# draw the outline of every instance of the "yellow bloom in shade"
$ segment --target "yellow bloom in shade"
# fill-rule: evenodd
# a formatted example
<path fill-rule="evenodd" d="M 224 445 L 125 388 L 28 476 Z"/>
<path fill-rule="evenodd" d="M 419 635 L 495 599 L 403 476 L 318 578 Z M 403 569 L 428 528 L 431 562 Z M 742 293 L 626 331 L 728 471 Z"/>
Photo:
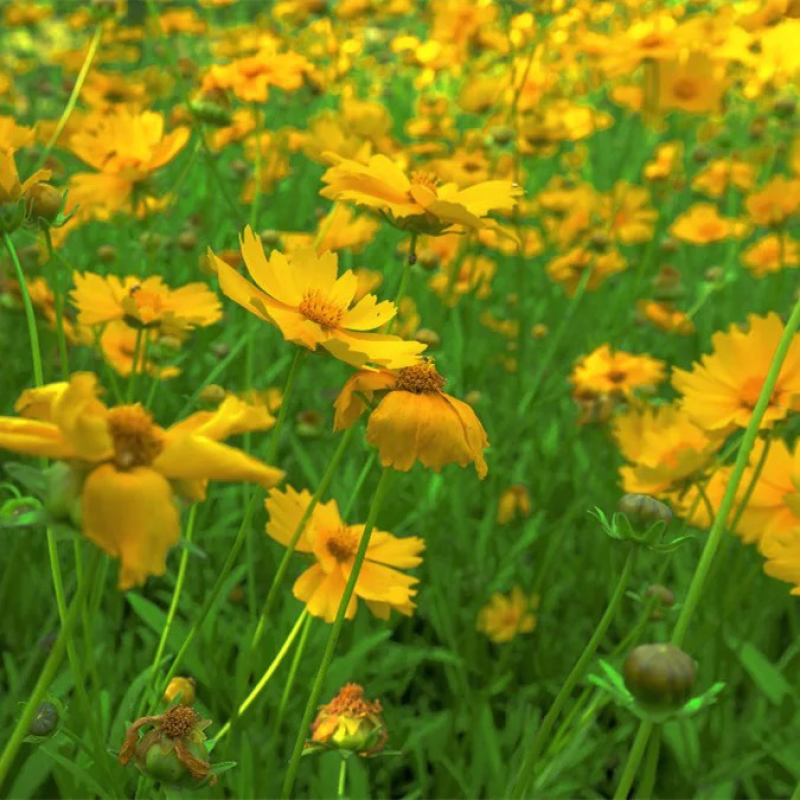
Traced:
<path fill-rule="evenodd" d="M 374 754 L 382 749 L 388 738 L 385 723 L 381 715 L 382 706 L 379 700 L 371 701 L 364 699 L 364 688 L 354 682 L 345 685 L 330 702 L 320 707 L 319 712 L 311 727 L 311 741 L 306 746 L 316 744 L 346 751 L 356 752 L 362 756 Z"/>
<path fill-rule="evenodd" d="M 497 592 L 492 594 L 490 601 L 478 614 L 477 630 L 485 634 L 495 643 L 502 643 L 510 641 L 519 634 L 532 632 L 535 628 L 537 620 L 534 612 L 539 603 L 538 596 L 527 597 L 520 587 L 514 587 L 509 596 Z"/>
<path fill-rule="evenodd" d="M 782 232 L 778 234 L 770 234 L 758 240 L 748 247 L 742 254 L 741 260 L 754 276 L 758 278 L 785 268 L 797 267 L 800 263 L 800 246 L 797 241 Z"/>
<path fill-rule="evenodd" d="M 326 158 L 334 164 L 321 178 L 328 185 L 319 193 L 324 197 L 336 200 L 348 200 L 386 213 L 391 224 L 401 229 L 436 235 L 463 227 L 476 230 L 489 226 L 498 226 L 484 216 L 492 209 L 510 211 L 523 191 L 510 181 L 496 180 L 479 183 L 462 190 L 454 183 L 439 185 L 435 175 L 421 171 L 413 172 L 410 179 L 396 163 L 384 155 L 373 155 L 366 165 L 331 153 L 325 153 Z"/>
<path fill-rule="evenodd" d="M 341 519 L 336 501 L 332 500 L 315 506 L 296 547 L 298 552 L 312 554 L 315 562 L 295 582 L 293 592 L 296 598 L 306 603 L 309 613 L 333 623 L 347 583 L 364 530 L 364 525 L 346 525 Z M 346 611 L 346 619 L 352 619 L 357 611 L 358 598 L 363 599 L 372 613 L 382 619 L 388 619 L 391 609 L 408 616 L 413 612 L 416 579 L 399 571 L 416 567 L 423 561 L 419 555 L 425 547 L 424 541 L 417 537 L 398 538 L 387 532 L 373 530 L 356 586 Z M 283 545 L 288 545 L 311 499 L 311 495 L 307 490 L 297 491 L 290 486 L 284 491 L 273 489 L 264 503 L 270 518 L 266 528 L 268 535 Z"/>
<path fill-rule="evenodd" d="M 79 313 L 79 324 L 91 326 L 124 319 L 130 326 L 149 328 L 157 327 L 169 331 L 179 331 L 199 325 L 207 326 L 221 320 L 221 305 L 217 297 L 202 283 L 191 283 L 177 289 L 170 289 L 159 276 L 152 276 L 143 280 L 134 276 L 122 278 L 113 275 L 103 276 L 92 273 L 82 273 L 75 272 L 73 276 L 76 288 L 71 292 L 71 299 Z"/>
<path fill-rule="evenodd" d="M 231 396 L 215 411 L 197 413 L 165 430 L 154 423 L 150 414 L 138 404 L 107 408 L 99 398 L 95 375 L 76 372 L 69 381 L 25 391 L 14 406 L 20 417 L 0 417 L 0 448 L 24 454 L 67 461 L 80 485 L 79 497 L 74 497 L 84 535 L 111 555 L 121 559 L 119 585 L 122 590 L 144 583 L 148 576 L 165 574 L 167 551 L 180 540 L 180 521 L 177 500 L 203 500 L 208 480 L 254 481 L 269 489 L 283 477 L 282 471 L 264 464 L 234 448 L 221 444 L 219 440 L 240 432 L 269 428 L 275 421 L 263 408 L 255 408 Z"/>
<path fill-rule="evenodd" d="M 635 390 L 652 388 L 664 379 L 666 366 L 664 362 L 645 355 L 637 355 L 621 351 L 614 351 L 605 343 L 580 360 L 574 368 L 570 380 L 574 387 L 576 395 L 614 395 L 631 397 Z"/>
<path fill-rule="evenodd" d="M 749 315 L 747 329 L 732 325 L 727 333 L 717 332 L 712 337 L 713 353 L 702 356 L 700 364 L 695 363 L 691 371 L 673 369 L 672 382 L 675 389 L 683 395 L 682 406 L 695 423 L 708 430 L 725 430 L 732 427 L 747 427 L 784 328 L 782 320 L 773 312 L 764 317 Z M 777 420 L 785 418 L 789 412 L 800 409 L 800 334 L 795 334 L 780 372 L 760 427 L 769 427 Z"/>
<path fill-rule="evenodd" d="M 469 405 L 443 392 L 444 380 L 430 361 L 424 361 L 420 364 L 395 371 L 383 370 L 362 370 L 348 380 L 335 402 L 334 429 L 340 430 L 350 427 L 366 408 L 362 396 L 370 400 L 376 391 L 386 392 L 370 415 L 366 435 L 367 442 L 378 447 L 381 465 L 408 472 L 417 461 L 437 472 L 447 464 L 456 463 L 463 467 L 473 462 L 480 479 L 488 473 L 483 451 L 489 445 L 486 433 L 474 411 Z"/>
<path fill-rule="evenodd" d="M 716 206 L 708 203 L 696 203 L 674 221 L 670 228 L 671 235 L 679 240 L 698 245 L 703 245 L 743 235 L 746 229 L 745 225 L 735 220 L 725 218 L 720 215 Z"/>
<path fill-rule="evenodd" d="M 789 536 L 775 540 L 766 547 L 764 553 L 767 560 L 764 566 L 765 573 L 772 577 L 794 584 L 791 594 L 800 596 L 800 527 L 796 527 Z"/>
<path fill-rule="evenodd" d="M 517 517 L 526 517 L 530 516 L 531 510 L 531 505 L 530 498 L 527 487 L 523 484 L 511 484 L 502 494 L 499 500 L 496 515 L 496 520 L 497 524 L 502 525 L 509 523 Z"/>
<path fill-rule="evenodd" d="M 302 248 L 286 256 L 275 250 L 267 260 L 260 241 L 248 226 L 240 240 L 242 254 L 248 270 L 256 285 L 252 284 L 210 250 L 207 257 L 217 273 L 224 294 L 252 313 L 278 327 L 286 340 L 313 350 L 320 346 L 337 358 L 356 367 L 371 363 L 389 367 L 404 367 L 414 364 L 425 347 L 422 343 L 403 340 L 396 336 L 367 332 L 384 324 L 395 316 L 396 308 L 391 301 L 378 302 L 374 295 L 368 294 L 352 306 L 359 280 L 350 269 L 338 278 L 338 257 L 332 253 L 317 254 L 313 248 Z"/>
<path fill-rule="evenodd" d="M 658 108 L 664 110 L 677 109 L 689 113 L 706 114 L 719 110 L 727 85 L 724 63 L 715 62 L 704 53 L 695 51 L 685 57 L 681 56 L 670 61 L 661 61 L 657 75 L 658 85 Z"/>
<path fill-rule="evenodd" d="M 789 180 L 783 176 L 779 175 L 774 177 L 759 191 L 748 196 L 745 205 L 750 218 L 757 224 L 768 226 L 775 226 L 783 224 L 793 216 L 797 215 L 800 210 L 800 179 Z"/>
<path fill-rule="evenodd" d="M 99 344 L 104 358 L 113 369 L 121 375 L 126 377 L 130 375 L 133 370 L 138 332 L 120 320 L 113 320 L 106 324 L 99 339 Z M 161 380 L 171 378 L 180 374 L 181 370 L 175 366 L 168 366 L 162 367 L 149 358 L 144 346 L 140 343 L 137 361 L 137 372 L 157 376 Z M 152 346 L 158 343 L 158 331 L 150 330 L 145 334 L 149 339 L 148 345 Z"/>

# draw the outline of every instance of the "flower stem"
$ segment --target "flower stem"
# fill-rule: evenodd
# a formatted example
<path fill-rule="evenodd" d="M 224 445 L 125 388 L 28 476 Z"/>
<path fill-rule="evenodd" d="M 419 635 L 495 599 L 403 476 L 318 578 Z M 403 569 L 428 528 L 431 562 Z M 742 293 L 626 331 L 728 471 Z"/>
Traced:
<path fill-rule="evenodd" d="M 629 551 L 619 580 L 605 612 L 585 648 L 561 687 L 551 707 L 540 725 L 533 743 L 524 760 L 519 774 L 510 793 L 513 798 L 522 797 L 535 771 L 537 761 L 548 738 L 552 728 L 575 686 L 581 678 L 614 619 L 632 574 L 637 549 L 632 547 Z"/>
<path fill-rule="evenodd" d="M 774 354 L 766 377 L 741 443 L 717 513 L 715 517 L 689 588 L 686 599 L 676 622 L 671 639 L 672 644 L 680 647 L 696 610 L 725 530 L 726 522 L 733 506 L 741 479 L 749 462 L 749 457 L 794 335 L 800 326 L 800 300 L 797 300 Z M 653 723 L 642 722 L 630 752 L 623 776 L 623 781 L 627 781 L 627 789 L 621 783 L 615 796 L 624 798 L 633 782 Z"/>
<path fill-rule="evenodd" d="M 39 161 L 38 169 L 44 164 L 63 131 L 75 107 L 84 83 L 101 41 L 103 30 L 103 23 L 99 23 L 96 28 L 85 58 L 77 77 L 66 106 L 51 137 L 47 143 Z"/>
<path fill-rule="evenodd" d="M 59 269 L 56 260 L 49 227 L 45 225 L 43 229 L 46 243 L 49 254 L 49 264 L 51 268 L 51 279 L 54 301 L 56 320 L 56 330 L 62 380 L 68 380 L 69 370 L 68 352 L 64 324 L 64 300 L 61 290 Z"/>
<path fill-rule="evenodd" d="M 311 625 L 312 617 L 307 615 L 301 635 L 300 641 L 294 655 L 286 681 L 284 685 L 281 698 L 278 709 L 273 722 L 273 731 L 279 735 L 281 725 L 283 721 L 287 704 L 293 688 L 297 672 L 304 653 Z"/>
<path fill-rule="evenodd" d="M 184 584 L 190 552 L 189 548 L 185 547 L 182 553 L 175 585 L 170 605 L 154 658 L 147 690 L 144 694 L 136 718 L 142 717 L 149 695 L 156 686 L 160 670 L 160 665 L 169 635 L 173 623 Z M 187 544 L 192 541 L 198 505 L 194 503 L 189 512 L 184 539 Z M 159 697 L 155 697 L 154 701 L 158 701 Z"/>
<path fill-rule="evenodd" d="M 36 714 L 39 705 L 44 697 L 58 670 L 74 628 L 79 618 L 83 602 L 89 589 L 93 584 L 93 579 L 101 552 L 99 548 L 95 548 L 82 581 L 64 618 L 60 631 L 41 672 L 34 688 L 0 756 L 0 789 L 8 774 L 18 751 L 23 741 L 28 734 L 28 729 Z"/>
<path fill-rule="evenodd" d="M 336 646 L 344 621 L 347 608 L 354 591 L 360 570 L 364 561 L 378 513 L 388 492 L 392 475 L 391 469 L 385 468 L 382 473 L 380 480 L 374 494 L 359 546 L 351 570 L 328 640 L 304 713 L 295 743 L 289 766 L 282 789 L 281 798 L 291 797 L 298 770 L 306 734 L 323 688 L 328 669 L 333 658 Z"/>
<path fill-rule="evenodd" d="M 346 757 L 342 756 L 339 771 L 337 790 L 337 798 L 344 798 L 346 795 L 346 785 L 347 765 L 347 761 Z"/>
<path fill-rule="evenodd" d="M 225 724 L 213 738 L 212 744 L 215 744 L 229 732 L 233 722 L 241 716 L 257 698 L 287 654 L 308 615 L 307 608 L 304 608 L 282 646 L 262 677 L 245 700 L 239 706 L 234 717 Z"/>
<path fill-rule="evenodd" d="M 233 566 L 245 540 L 260 493 L 258 489 L 254 489 L 247 506 L 239 529 L 230 551 L 211 590 L 207 595 L 203 606 L 195 619 L 174 659 L 168 672 L 149 707 L 148 716 L 154 714 L 158 704 L 158 701 L 179 669 L 186 652 L 192 643 L 222 588 Z"/>
<path fill-rule="evenodd" d="M 140 327 L 137 329 L 133 355 L 132 366 L 126 393 L 126 402 L 130 403 L 134 400 L 137 377 L 137 372 L 140 360 L 142 361 L 142 371 L 144 371 L 144 360 L 142 357 L 142 346 L 144 335 L 144 329 Z"/>
<path fill-rule="evenodd" d="M 624 800 L 627 798 L 634 781 L 637 769 L 645 750 L 651 732 L 655 724 L 650 720 L 642 720 L 632 747 L 613 800 Z"/>
<path fill-rule="evenodd" d="M 660 752 L 661 738 L 661 728 L 659 724 L 655 729 L 649 743 L 647 751 L 644 769 L 644 774 L 639 785 L 638 792 L 639 797 L 646 799 L 652 797 L 655 783 Z"/>
<path fill-rule="evenodd" d="M 3 235 L 5 244 L 13 263 L 22 299 L 30 341 L 31 355 L 35 384 L 38 388 L 44 384 L 41 354 L 37 326 L 33 307 L 28 290 L 26 281 L 14 245 L 8 232 L 4 231 Z"/>
<path fill-rule="evenodd" d="M 305 348 L 297 346 L 282 395 L 281 404 L 275 426 L 272 431 L 266 457 L 266 462 L 271 465 L 273 464 L 277 455 L 281 432 L 284 425 L 290 403 L 289 401 L 293 392 L 299 366 L 307 352 Z"/>
<path fill-rule="evenodd" d="M 416 251 L 417 237 L 417 233 L 412 233 L 410 239 L 408 256 L 404 263 L 400 284 L 394 302 L 396 309 L 396 315 L 386 324 L 386 333 L 390 334 L 400 311 L 400 305 L 406 293 L 411 269 L 416 263 L 417 259 Z"/>

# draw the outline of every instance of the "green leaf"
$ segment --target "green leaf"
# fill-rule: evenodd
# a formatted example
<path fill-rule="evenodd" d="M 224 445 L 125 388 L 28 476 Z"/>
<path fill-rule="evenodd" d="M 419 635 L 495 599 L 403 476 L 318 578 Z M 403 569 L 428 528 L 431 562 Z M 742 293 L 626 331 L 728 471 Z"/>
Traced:
<path fill-rule="evenodd" d="M 790 685 L 782 673 L 751 643 L 736 643 L 728 640 L 728 644 L 738 657 L 742 666 L 769 701 L 775 705 L 780 705 L 784 697 L 792 692 Z"/>

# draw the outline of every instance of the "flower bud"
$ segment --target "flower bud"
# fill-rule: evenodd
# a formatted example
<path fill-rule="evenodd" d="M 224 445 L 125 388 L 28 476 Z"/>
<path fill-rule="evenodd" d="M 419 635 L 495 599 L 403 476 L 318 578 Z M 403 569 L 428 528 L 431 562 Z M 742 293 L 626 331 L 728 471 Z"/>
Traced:
<path fill-rule="evenodd" d="M 369 755 L 382 749 L 388 737 L 385 730 L 385 724 L 381 716 L 382 707 L 379 700 L 369 701 L 364 699 L 364 690 L 359 684 L 346 684 L 335 698 L 321 707 L 316 719 L 312 725 L 312 736 L 311 745 L 315 743 L 333 749 L 338 749 L 365 755 Z"/>
<path fill-rule="evenodd" d="M 673 519 L 673 513 L 667 505 L 649 495 L 634 493 L 624 494 L 618 504 L 618 510 L 624 514 L 635 524 L 646 524 L 662 521 L 668 524 Z"/>
<path fill-rule="evenodd" d="M 306 410 L 298 413 L 296 417 L 295 431 L 297 435 L 303 438 L 316 438 L 323 433 L 324 420 L 323 416 L 319 411 L 313 410 Z"/>
<path fill-rule="evenodd" d="M 493 140 L 497 145 L 504 146 L 513 140 L 514 136 L 514 131 L 510 126 L 504 125 L 500 125 L 493 128 L 490 133 Z"/>
<path fill-rule="evenodd" d="M 482 393 L 478 390 L 471 390 L 465 394 L 464 400 L 468 405 L 475 406 L 480 402 L 482 398 Z"/>
<path fill-rule="evenodd" d="M 106 264 L 113 263 L 117 257 L 117 249 L 111 245 L 102 245 L 97 248 L 96 255 L 99 261 Z"/>
<path fill-rule="evenodd" d="M 682 706 L 690 699 L 696 676 L 696 665 L 693 659 L 674 644 L 648 644 L 640 645 L 630 652 L 623 665 L 623 676 L 626 686 L 631 693 L 646 709 L 658 712 L 676 710 Z"/>
<path fill-rule="evenodd" d="M 207 384 L 201 391 L 199 395 L 199 400 L 204 403 L 219 404 L 225 399 L 227 393 L 222 386 L 215 384 Z"/>
<path fill-rule="evenodd" d="M 425 344 L 432 348 L 438 347 L 440 344 L 440 337 L 433 329 L 421 328 L 413 335 L 415 340 Z"/>
<path fill-rule="evenodd" d="M 28 728 L 28 734 L 32 736 L 47 737 L 52 735 L 57 730 L 59 719 L 59 712 L 56 706 L 52 702 L 44 701 L 39 704 L 35 715 Z"/>
<path fill-rule="evenodd" d="M 654 584 L 648 587 L 645 592 L 645 598 L 648 603 L 653 602 L 652 611 L 650 617 L 651 620 L 656 621 L 663 619 L 664 615 L 660 608 L 665 607 L 671 607 L 675 601 L 674 593 L 662 585 Z"/>
<path fill-rule="evenodd" d="M 52 222 L 56 220 L 62 208 L 64 200 L 64 192 L 51 185 L 44 183 L 37 183 L 32 185 L 26 193 L 25 199 L 28 216 L 35 221 L 41 219 L 47 222 Z"/>
<path fill-rule="evenodd" d="M 278 231 L 271 229 L 266 229 L 259 234 L 260 241 L 265 245 L 271 247 L 277 247 L 280 243 L 280 235 Z"/>
<path fill-rule="evenodd" d="M 192 251 L 197 246 L 198 238 L 196 233 L 191 230 L 185 230 L 180 232 L 176 238 L 176 242 L 181 249 L 188 252 Z"/>
<path fill-rule="evenodd" d="M 169 704 L 179 697 L 178 703 L 183 706 L 190 706 L 194 703 L 196 694 L 195 689 L 196 681 L 190 677 L 177 676 L 172 678 L 164 693 L 163 700 L 164 704 Z"/>

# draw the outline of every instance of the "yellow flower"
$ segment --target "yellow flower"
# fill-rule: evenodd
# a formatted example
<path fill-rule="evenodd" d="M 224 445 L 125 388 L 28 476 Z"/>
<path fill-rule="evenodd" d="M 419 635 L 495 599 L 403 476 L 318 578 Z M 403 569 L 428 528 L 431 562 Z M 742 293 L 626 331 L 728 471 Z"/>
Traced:
<path fill-rule="evenodd" d="M 715 198 L 720 198 L 725 192 L 730 184 L 741 190 L 748 191 L 752 188 L 755 177 L 755 171 L 751 164 L 732 158 L 728 159 L 717 159 L 710 162 L 698 173 L 692 181 L 691 187 L 694 191 L 703 193 Z"/>
<path fill-rule="evenodd" d="M 530 497 L 527 488 L 524 484 L 513 484 L 506 489 L 499 499 L 496 516 L 496 521 L 498 525 L 503 525 L 509 523 L 518 516 L 523 518 L 530 516 L 531 510 L 531 506 Z"/>
<path fill-rule="evenodd" d="M 406 342 L 396 336 L 365 332 L 380 326 L 395 316 L 396 308 L 391 301 L 378 302 L 374 295 L 368 294 L 351 307 L 358 285 L 358 280 L 351 270 L 337 278 L 338 258 L 332 253 L 316 254 L 313 248 L 304 248 L 294 252 L 288 257 L 275 250 L 267 261 L 260 241 L 248 226 L 240 240 L 241 251 L 248 270 L 256 285 L 250 283 L 209 249 L 208 258 L 217 272 L 223 293 L 254 314 L 278 327 L 286 340 L 313 350 L 321 346 L 337 358 L 358 368 L 368 362 L 390 367 L 404 367 L 415 363 L 425 346 L 418 342 Z"/>
<path fill-rule="evenodd" d="M 167 705 L 180 696 L 178 703 L 183 706 L 191 706 L 195 703 L 196 686 L 196 682 L 193 678 L 189 678 L 181 676 L 176 676 L 172 678 L 165 691 L 162 700 Z"/>
<path fill-rule="evenodd" d="M 50 170 L 37 170 L 21 184 L 14 158 L 14 151 L 0 148 L 0 230 L 12 231 L 22 223 L 25 217 L 25 208 L 21 201 L 29 191 L 42 182 L 50 178 L 51 174 Z"/>
<path fill-rule="evenodd" d="M 366 408 L 362 396 L 370 400 L 376 391 L 386 392 L 368 419 L 366 441 L 378 447 L 381 465 L 408 472 L 417 461 L 437 472 L 447 464 L 456 463 L 463 467 L 473 462 L 480 479 L 488 473 L 483 451 L 489 445 L 486 433 L 471 406 L 441 391 L 445 382 L 432 363 L 428 361 L 396 371 L 382 370 L 362 370 L 348 380 L 335 402 L 334 429 L 341 430 L 350 427 Z"/>
<path fill-rule="evenodd" d="M 165 430 L 158 426 L 139 404 L 107 408 L 98 398 L 96 379 L 91 373 L 75 373 L 69 381 L 23 392 L 15 407 L 21 417 L 0 417 L 0 447 L 14 452 L 67 461 L 81 485 L 78 505 L 84 535 L 111 555 L 121 559 L 119 585 L 122 590 L 143 583 L 149 575 L 164 575 L 166 552 L 180 540 L 180 522 L 176 499 L 203 500 L 208 480 L 256 481 L 268 489 L 280 480 L 284 473 L 218 441 L 239 432 L 268 428 L 275 421 L 267 413 L 230 397 L 214 412 L 199 412 Z"/>
<path fill-rule="evenodd" d="M 691 371 L 674 369 L 672 381 L 674 388 L 683 395 L 682 405 L 696 424 L 708 430 L 726 430 L 730 427 L 747 427 L 785 325 L 774 311 L 763 318 L 750 314 L 748 330 L 732 326 L 727 333 L 717 332 L 712 336 L 713 354 L 702 356 L 700 364 L 694 364 Z M 770 427 L 775 421 L 786 417 L 789 412 L 800 410 L 800 334 L 796 334 L 793 338 L 766 411 L 761 423 L 761 427 Z"/>
<path fill-rule="evenodd" d="M 754 277 L 759 278 L 787 267 L 797 267 L 800 262 L 800 246 L 796 240 L 781 232 L 777 234 L 770 234 L 756 241 L 743 252 L 741 259 L 743 264 L 750 270 Z"/>
<path fill-rule="evenodd" d="M 674 221 L 670 228 L 671 235 L 680 240 L 699 245 L 703 245 L 741 235 L 745 232 L 746 226 L 740 222 L 722 217 L 714 205 L 706 203 L 696 203 Z"/>
<path fill-rule="evenodd" d="M 695 328 L 690 317 L 685 313 L 674 308 L 671 303 L 643 300 L 639 300 L 637 304 L 637 310 L 644 319 L 652 323 L 662 330 L 688 336 L 693 333 Z"/>
<path fill-rule="evenodd" d="M 485 634 L 495 643 L 503 643 L 511 640 L 521 633 L 530 633 L 535 629 L 537 620 L 534 612 L 539 603 L 538 596 L 527 597 L 520 587 L 514 587 L 509 596 L 497 592 L 492 594 L 490 601 L 479 613 L 477 625 L 477 630 Z"/>
<path fill-rule="evenodd" d="M 136 351 L 137 331 L 126 324 L 121 320 L 113 320 L 106 324 L 100 337 L 99 342 L 103 357 L 116 372 L 125 377 L 129 376 L 133 370 L 134 358 Z M 150 375 L 157 376 L 162 380 L 171 378 L 180 374 L 180 369 L 175 366 L 162 367 L 151 360 L 143 345 L 140 344 L 138 358 L 137 372 L 145 372 Z M 149 339 L 148 345 L 157 344 L 159 340 L 158 331 L 150 330 L 144 334 Z"/>
<path fill-rule="evenodd" d="M 332 500 L 315 506 L 296 547 L 298 552 L 312 554 L 315 562 L 297 579 L 293 589 L 294 597 L 306 603 L 309 613 L 332 623 L 336 616 L 364 530 L 364 525 L 346 525 L 341 519 L 336 502 Z M 358 598 L 363 599 L 372 613 L 382 619 L 388 619 L 391 609 L 410 617 L 415 605 L 412 599 L 417 592 L 413 587 L 418 580 L 399 571 L 416 567 L 423 561 L 419 555 L 426 545 L 419 537 L 398 538 L 387 532 L 373 530 L 356 586 L 346 611 L 346 619 L 352 619 L 357 611 Z M 299 492 L 288 486 L 286 491 L 272 490 L 264 503 L 270 518 L 266 529 L 269 536 L 284 545 L 288 545 L 311 499 L 311 495 L 306 489 Z"/>
<path fill-rule="evenodd" d="M 159 276 L 152 276 L 143 280 L 133 276 L 122 278 L 113 275 L 103 276 L 96 274 L 75 272 L 73 276 L 76 287 L 71 293 L 71 298 L 79 313 L 79 324 L 91 326 L 124 319 L 130 326 L 148 328 L 160 328 L 167 331 L 179 331 L 199 325 L 206 326 L 213 324 L 221 319 L 221 305 L 217 297 L 203 283 L 191 283 L 177 289 L 170 289 Z"/>
<path fill-rule="evenodd" d="M 800 179 L 787 180 L 784 176 L 779 175 L 774 177 L 759 191 L 748 196 L 745 204 L 749 215 L 754 223 L 767 226 L 776 226 L 784 223 L 793 216 L 797 215 L 800 208 Z"/>
<path fill-rule="evenodd" d="M 363 687 L 357 684 L 351 683 L 345 685 L 331 701 L 321 707 L 317 716 L 311 727 L 311 742 L 332 748 L 355 752 L 362 756 L 370 755 L 382 749 L 388 738 L 380 701 L 369 701 L 365 699 Z"/>
<path fill-rule="evenodd" d="M 764 554 L 767 560 L 764 566 L 765 573 L 780 580 L 795 584 L 791 590 L 791 594 L 800 596 L 800 527 L 796 527 L 789 536 L 771 542 L 765 550 Z"/>
<path fill-rule="evenodd" d="M 677 109 L 691 113 L 705 114 L 719 110 L 727 85 L 725 78 L 725 65 L 714 61 L 703 52 L 694 51 L 689 54 L 688 58 L 682 55 L 670 61 L 661 61 L 658 70 L 658 106 L 660 110 L 668 110 Z"/>
<path fill-rule="evenodd" d="M 321 177 L 329 185 L 319 192 L 324 197 L 336 200 L 348 200 L 383 212 L 394 226 L 401 229 L 436 235 L 461 227 L 477 230 L 495 224 L 484 216 L 492 209 L 510 211 L 522 193 L 521 189 L 510 182 L 499 180 L 483 182 L 459 191 L 456 183 L 438 184 L 438 179 L 432 173 L 414 172 L 409 179 L 397 164 L 384 155 L 373 155 L 366 165 L 339 156 L 333 153 L 326 153 L 326 158 L 335 164 Z"/>
<path fill-rule="evenodd" d="M 714 452 L 719 449 L 723 441 L 721 437 L 714 437 L 693 424 L 687 413 L 674 405 L 635 408 L 615 417 L 613 428 L 613 434 L 623 455 L 631 464 L 620 469 L 625 492 L 658 496 L 677 488 L 694 478 L 708 465 Z"/>
<path fill-rule="evenodd" d="M 621 254 L 615 248 L 603 253 L 594 252 L 584 246 L 576 246 L 559 256 L 550 260 L 546 266 L 546 272 L 551 279 L 563 286 L 568 297 L 574 297 L 583 276 L 588 270 L 590 274 L 586 284 L 586 290 L 595 290 L 611 275 L 626 270 L 627 264 Z"/>
<path fill-rule="evenodd" d="M 577 396 L 594 395 L 613 395 L 631 397 L 635 390 L 652 388 L 665 378 L 665 362 L 643 355 L 637 355 L 621 351 L 614 351 L 605 343 L 580 360 L 574 367 L 570 380 Z"/>

